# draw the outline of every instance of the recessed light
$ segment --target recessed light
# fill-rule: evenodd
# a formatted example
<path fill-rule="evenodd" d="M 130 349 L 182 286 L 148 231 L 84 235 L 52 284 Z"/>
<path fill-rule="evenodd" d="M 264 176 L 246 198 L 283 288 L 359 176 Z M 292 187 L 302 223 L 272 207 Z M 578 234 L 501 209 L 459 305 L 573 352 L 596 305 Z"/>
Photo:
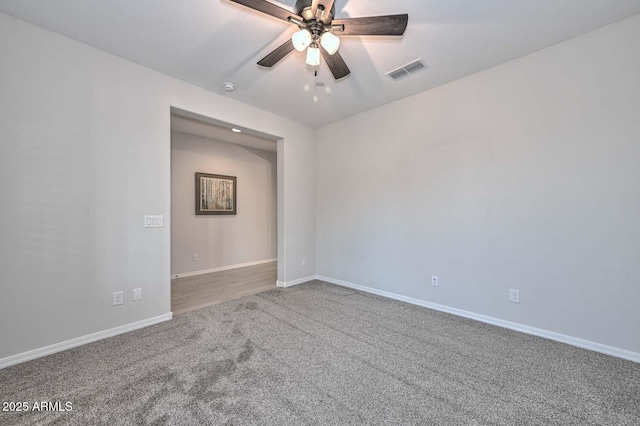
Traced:
<path fill-rule="evenodd" d="M 233 83 L 229 82 L 225 82 L 224 84 L 223 82 L 223 87 L 225 91 L 229 92 L 233 92 L 235 90 L 235 86 Z"/>
<path fill-rule="evenodd" d="M 232 128 L 231 130 L 236 133 L 240 133 L 243 131 L 241 130 L 236 128 Z"/>

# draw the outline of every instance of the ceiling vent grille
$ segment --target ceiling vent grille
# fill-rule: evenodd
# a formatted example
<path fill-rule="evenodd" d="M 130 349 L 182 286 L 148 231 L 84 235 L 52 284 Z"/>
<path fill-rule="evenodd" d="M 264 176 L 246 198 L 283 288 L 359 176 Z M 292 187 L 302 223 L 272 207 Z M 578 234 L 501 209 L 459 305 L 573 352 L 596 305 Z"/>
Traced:
<path fill-rule="evenodd" d="M 419 71 L 428 68 L 422 61 L 420 58 L 403 66 L 386 73 L 385 75 L 389 76 L 394 80 L 399 80 Z"/>

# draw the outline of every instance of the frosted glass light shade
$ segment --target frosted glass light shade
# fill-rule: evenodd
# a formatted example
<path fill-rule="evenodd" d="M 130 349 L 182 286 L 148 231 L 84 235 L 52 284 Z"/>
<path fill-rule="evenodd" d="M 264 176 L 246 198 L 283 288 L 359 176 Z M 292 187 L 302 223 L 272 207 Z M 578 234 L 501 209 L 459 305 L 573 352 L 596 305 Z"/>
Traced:
<path fill-rule="evenodd" d="M 320 42 L 323 48 L 331 55 L 335 54 L 338 50 L 340 46 L 340 39 L 333 34 L 329 32 L 325 32 L 322 36 Z"/>
<path fill-rule="evenodd" d="M 296 50 L 300 52 L 304 51 L 312 42 L 312 38 L 311 34 L 308 30 L 304 29 L 293 34 L 292 38 L 292 42 Z"/>
<path fill-rule="evenodd" d="M 311 66 L 319 66 L 320 62 L 320 49 L 317 47 L 309 47 L 307 50 L 307 54 L 306 63 Z"/>

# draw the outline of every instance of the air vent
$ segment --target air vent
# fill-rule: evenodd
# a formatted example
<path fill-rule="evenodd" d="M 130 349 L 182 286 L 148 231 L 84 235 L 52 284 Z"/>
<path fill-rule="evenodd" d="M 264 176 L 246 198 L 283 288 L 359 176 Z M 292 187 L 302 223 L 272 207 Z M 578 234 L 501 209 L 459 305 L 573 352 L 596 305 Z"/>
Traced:
<path fill-rule="evenodd" d="M 420 58 L 407 64 L 401 67 L 384 74 L 390 77 L 394 80 L 399 80 L 428 67 L 424 64 Z"/>

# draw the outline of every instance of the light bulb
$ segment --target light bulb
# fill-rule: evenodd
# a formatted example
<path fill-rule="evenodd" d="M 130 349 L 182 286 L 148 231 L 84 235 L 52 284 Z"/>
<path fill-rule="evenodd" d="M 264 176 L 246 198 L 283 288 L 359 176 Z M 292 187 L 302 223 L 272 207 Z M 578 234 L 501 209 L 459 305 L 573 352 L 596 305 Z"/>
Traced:
<path fill-rule="evenodd" d="M 333 34 L 329 32 L 325 32 L 322 36 L 320 42 L 323 48 L 331 55 L 335 54 L 338 50 L 340 46 L 340 39 Z"/>
<path fill-rule="evenodd" d="M 320 62 L 320 49 L 317 47 L 312 47 L 314 46 L 307 48 L 307 54 L 306 63 L 311 66 L 319 66 Z"/>
<path fill-rule="evenodd" d="M 306 29 L 303 29 L 293 34 L 292 38 L 292 42 L 296 50 L 300 52 L 304 51 L 312 42 L 312 37 L 310 32 Z"/>

